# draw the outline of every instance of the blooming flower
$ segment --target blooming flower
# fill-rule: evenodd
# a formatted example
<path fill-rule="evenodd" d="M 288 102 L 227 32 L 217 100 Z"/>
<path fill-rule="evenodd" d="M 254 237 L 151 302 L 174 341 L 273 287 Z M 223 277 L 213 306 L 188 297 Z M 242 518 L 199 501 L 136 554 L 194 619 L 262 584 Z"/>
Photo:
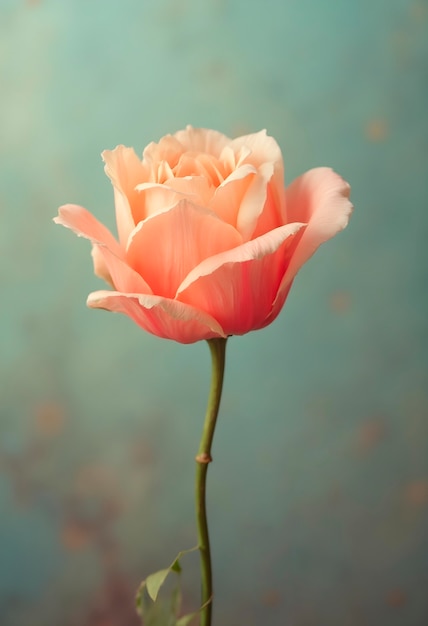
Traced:
<path fill-rule="evenodd" d="M 189 127 L 146 147 L 141 161 L 132 148 L 121 146 L 103 153 L 106 172 L 113 184 L 118 234 L 118 239 L 87 210 L 74 204 L 61 207 L 55 221 L 91 240 L 95 273 L 113 288 L 89 294 L 88 306 L 126 314 L 141 327 L 152 334 L 184 343 L 244 333 L 265 327 L 275 319 L 283 306 L 297 272 L 321 244 L 346 227 L 352 208 L 349 198 L 349 185 L 330 168 L 317 168 L 306 172 L 285 189 L 282 155 L 276 141 L 264 131 L 234 139 L 212 130 Z"/>

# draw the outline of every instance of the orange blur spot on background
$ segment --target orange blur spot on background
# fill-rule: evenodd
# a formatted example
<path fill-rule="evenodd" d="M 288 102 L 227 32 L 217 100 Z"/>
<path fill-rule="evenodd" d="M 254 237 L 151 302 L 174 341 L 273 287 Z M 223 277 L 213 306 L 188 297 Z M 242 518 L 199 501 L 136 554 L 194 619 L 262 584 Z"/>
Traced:
<path fill-rule="evenodd" d="M 388 134 L 388 125 L 385 119 L 380 118 L 376 118 L 369 121 L 365 126 L 365 134 L 367 139 L 372 142 L 379 142 L 383 141 L 387 138 Z"/>
<path fill-rule="evenodd" d="M 386 601 L 388 605 L 394 608 L 399 608 L 403 606 L 407 603 L 407 596 L 405 592 L 398 588 L 392 590 L 388 593 Z"/>
<path fill-rule="evenodd" d="M 65 412 L 63 407 L 59 403 L 53 402 L 47 402 L 36 407 L 35 412 L 35 423 L 37 432 L 45 436 L 56 436 L 60 434 L 63 429 L 65 422 Z"/>
<path fill-rule="evenodd" d="M 91 537 L 91 533 L 81 525 L 72 522 L 65 525 L 62 531 L 61 535 L 61 539 L 62 543 L 67 550 L 72 551 L 77 551 L 82 549 L 86 547 L 90 541 Z"/>
<path fill-rule="evenodd" d="M 357 437 L 357 448 L 359 452 L 363 454 L 369 452 L 382 442 L 386 436 L 387 432 L 387 427 L 385 421 L 382 417 L 374 417 L 367 420 L 360 426 Z"/>
<path fill-rule="evenodd" d="M 422 506 L 428 504 L 428 480 L 422 480 L 414 481 L 408 484 L 405 491 L 405 498 L 408 504 L 415 506 Z"/>
<path fill-rule="evenodd" d="M 343 291 L 339 291 L 334 293 L 330 296 L 330 307 L 332 311 L 336 313 L 341 314 L 348 312 L 351 308 L 352 303 L 351 296 L 348 292 Z"/>

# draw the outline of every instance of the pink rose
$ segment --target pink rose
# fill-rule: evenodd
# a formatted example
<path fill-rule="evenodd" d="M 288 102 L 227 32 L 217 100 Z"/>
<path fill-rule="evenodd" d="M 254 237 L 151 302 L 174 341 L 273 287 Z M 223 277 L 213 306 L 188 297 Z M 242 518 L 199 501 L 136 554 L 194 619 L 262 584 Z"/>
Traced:
<path fill-rule="evenodd" d="M 349 198 L 349 185 L 329 168 L 316 168 L 300 176 L 288 188 L 284 187 L 282 154 L 276 142 L 263 131 L 233 139 L 213 130 L 188 128 L 146 146 L 141 161 L 132 148 L 121 146 L 103 153 L 105 170 L 113 185 L 118 233 L 118 239 L 87 210 L 74 204 L 61 207 L 55 221 L 91 240 L 95 273 L 109 283 L 114 290 L 98 291 L 89 295 L 88 306 L 126 314 L 147 332 L 183 343 L 244 333 L 265 327 L 277 317 L 284 303 L 297 272 L 321 244 L 346 227 L 352 208 Z"/>

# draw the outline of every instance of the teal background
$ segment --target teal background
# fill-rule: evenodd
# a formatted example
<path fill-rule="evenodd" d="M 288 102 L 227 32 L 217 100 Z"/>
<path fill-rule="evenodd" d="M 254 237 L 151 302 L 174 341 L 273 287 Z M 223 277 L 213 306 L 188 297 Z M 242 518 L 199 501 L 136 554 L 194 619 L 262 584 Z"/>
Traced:
<path fill-rule="evenodd" d="M 194 545 L 193 470 L 209 383 L 209 354 L 205 344 L 185 346 L 148 336 L 125 318 L 85 308 L 86 295 L 102 285 L 93 275 L 88 243 L 51 223 L 59 205 L 69 202 L 82 204 L 114 228 L 112 189 L 99 159 L 102 150 L 123 143 L 141 151 L 147 143 L 190 123 L 236 135 L 267 128 L 283 148 L 287 182 L 313 166 L 330 165 L 351 183 L 355 211 L 347 231 L 325 245 L 299 274 L 281 316 L 268 329 L 229 341 L 226 383 L 209 479 L 209 502 L 216 586 L 214 626 L 425 626 L 428 622 L 428 569 L 427 200 L 427 44 L 428 2 L 421 0 L 120 0 L 0 0 L 0 513 L 0 623 L 5 626 L 136 626 L 132 597 L 141 578 L 171 562 L 178 550 Z M 198 606 L 198 562 L 189 557 L 184 578 L 185 608 Z"/>

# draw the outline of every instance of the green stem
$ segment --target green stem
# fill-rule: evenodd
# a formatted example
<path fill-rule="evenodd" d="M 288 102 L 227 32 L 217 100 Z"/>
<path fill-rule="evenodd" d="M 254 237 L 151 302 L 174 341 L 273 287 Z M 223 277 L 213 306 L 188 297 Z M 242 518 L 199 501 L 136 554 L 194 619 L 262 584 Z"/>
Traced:
<path fill-rule="evenodd" d="M 211 353 L 212 365 L 211 386 L 203 430 L 198 453 L 196 457 L 196 508 L 198 535 L 198 545 L 200 553 L 201 567 L 201 588 L 203 608 L 201 612 L 200 626 L 211 626 L 211 620 L 213 588 L 211 558 L 206 505 L 206 480 L 208 465 L 212 460 L 211 449 L 221 398 L 224 373 L 225 359 L 226 339 L 216 339 L 207 340 Z"/>

